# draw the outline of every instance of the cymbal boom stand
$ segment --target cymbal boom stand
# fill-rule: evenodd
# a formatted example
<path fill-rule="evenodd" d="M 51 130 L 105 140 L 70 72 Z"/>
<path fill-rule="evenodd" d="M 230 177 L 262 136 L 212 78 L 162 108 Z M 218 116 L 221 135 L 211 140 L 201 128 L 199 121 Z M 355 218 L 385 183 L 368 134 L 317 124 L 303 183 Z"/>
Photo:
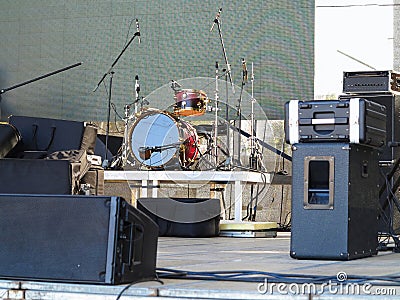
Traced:
<path fill-rule="evenodd" d="M 249 164 L 251 169 L 257 169 L 258 167 L 258 161 L 256 145 L 255 140 L 256 139 L 255 132 L 255 127 L 254 106 L 255 102 L 254 93 L 254 73 L 253 64 L 252 62 L 251 69 L 251 119 L 250 130 L 251 134 L 250 139 L 250 147 L 251 151 Z"/>

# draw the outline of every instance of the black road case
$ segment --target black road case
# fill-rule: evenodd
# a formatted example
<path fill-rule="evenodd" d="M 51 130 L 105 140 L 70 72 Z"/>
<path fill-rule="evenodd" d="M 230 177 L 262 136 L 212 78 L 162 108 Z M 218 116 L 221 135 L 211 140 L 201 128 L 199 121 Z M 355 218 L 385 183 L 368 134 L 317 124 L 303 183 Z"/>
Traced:
<path fill-rule="evenodd" d="M 321 100 L 307 101 L 291 100 L 285 104 L 285 134 L 287 143 L 294 144 L 301 142 L 346 142 L 358 144 L 365 144 L 374 147 L 383 147 L 386 143 L 386 106 L 361 98 L 352 98 L 343 100 Z"/>
<path fill-rule="evenodd" d="M 379 93 L 386 92 L 391 93 L 400 91 L 400 74 L 396 72 L 389 70 L 383 71 L 361 71 L 343 72 L 343 92 L 351 94 L 372 93 Z"/>

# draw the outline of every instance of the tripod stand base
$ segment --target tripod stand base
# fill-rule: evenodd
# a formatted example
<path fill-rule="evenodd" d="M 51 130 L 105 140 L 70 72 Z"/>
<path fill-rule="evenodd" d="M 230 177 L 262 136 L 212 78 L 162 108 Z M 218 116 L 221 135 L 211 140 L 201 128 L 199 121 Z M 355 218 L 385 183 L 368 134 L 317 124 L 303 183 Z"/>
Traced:
<path fill-rule="evenodd" d="M 277 230 L 278 226 L 276 222 L 241 222 L 221 221 L 220 226 L 220 236 L 231 237 L 277 237 Z"/>

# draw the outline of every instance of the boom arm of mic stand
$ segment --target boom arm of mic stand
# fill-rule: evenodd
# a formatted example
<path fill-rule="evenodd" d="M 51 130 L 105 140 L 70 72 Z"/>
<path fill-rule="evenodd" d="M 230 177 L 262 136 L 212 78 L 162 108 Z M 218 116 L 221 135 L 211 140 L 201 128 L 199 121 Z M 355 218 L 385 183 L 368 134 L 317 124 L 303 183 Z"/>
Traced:
<path fill-rule="evenodd" d="M 235 94 L 235 90 L 231 73 L 231 68 L 229 63 L 228 60 L 225 48 L 223 39 L 222 34 L 220 23 L 218 19 L 217 18 L 214 22 L 217 24 L 219 35 L 221 43 L 223 53 L 225 62 L 227 67 L 227 72 L 229 80 L 231 84 L 233 94 L 234 92 Z"/>
<path fill-rule="evenodd" d="M 56 74 L 67 70 L 78 66 L 82 64 L 82 62 L 80 62 L 63 68 L 46 74 L 32 79 L 16 85 L 12 86 L 8 88 L 2 89 L 0 91 L 0 95 L 6 92 L 14 89 L 25 85 L 31 83 L 45 78 Z"/>
<path fill-rule="evenodd" d="M 96 91 L 107 75 L 111 73 L 114 67 L 117 63 L 123 54 L 127 49 L 130 45 L 136 36 L 140 36 L 140 32 L 135 32 L 135 34 L 134 34 L 114 61 L 109 69 L 103 76 L 98 83 L 93 91 L 94 92 Z"/>

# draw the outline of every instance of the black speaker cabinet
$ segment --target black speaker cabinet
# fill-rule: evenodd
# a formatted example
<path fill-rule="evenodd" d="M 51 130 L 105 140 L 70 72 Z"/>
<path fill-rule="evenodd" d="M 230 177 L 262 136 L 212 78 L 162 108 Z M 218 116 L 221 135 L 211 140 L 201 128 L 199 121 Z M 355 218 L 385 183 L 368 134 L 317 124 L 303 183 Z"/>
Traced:
<path fill-rule="evenodd" d="M 48 195 L 20 195 L 0 194 L 0 238 L 1 242 L 0 253 L 0 278 L 8 279 L 37 280 L 65 282 L 111 284 L 122 284 L 155 277 L 155 272 L 158 229 L 156 224 L 145 215 L 134 208 L 121 198 L 117 197 L 96 196 Z"/>
<path fill-rule="evenodd" d="M 336 143 L 300 143 L 293 145 L 292 205 L 291 249 L 290 254 L 292 258 L 307 259 L 323 259 L 346 260 L 370 256 L 377 253 L 378 239 L 378 230 L 379 174 L 379 154 L 377 150 L 358 144 Z"/>
<path fill-rule="evenodd" d="M 400 96 L 395 94 L 387 93 L 375 93 L 377 94 L 359 93 L 361 94 L 341 95 L 340 94 L 339 99 L 348 99 L 358 97 L 386 106 L 386 116 L 387 114 L 386 123 L 386 138 L 387 142 L 385 147 L 382 147 L 382 154 L 379 160 L 389 162 L 398 157 L 400 151 L 396 148 L 390 147 L 390 142 L 400 142 L 400 135 L 399 131 L 400 121 Z"/>

